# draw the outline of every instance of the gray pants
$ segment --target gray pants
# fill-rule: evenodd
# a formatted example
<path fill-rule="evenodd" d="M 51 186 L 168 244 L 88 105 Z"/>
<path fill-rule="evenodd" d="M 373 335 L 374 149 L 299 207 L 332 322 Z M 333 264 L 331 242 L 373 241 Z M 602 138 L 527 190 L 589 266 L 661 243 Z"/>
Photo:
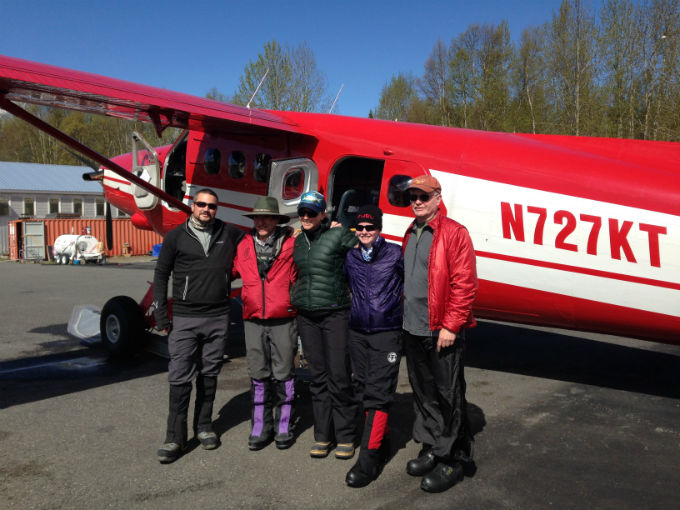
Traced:
<path fill-rule="evenodd" d="M 168 369 L 168 380 L 171 385 L 178 385 L 192 382 L 198 373 L 204 376 L 215 377 L 219 374 L 221 367 L 227 339 L 229 320 L 229 313 L 218 316 L 210 317 L 188 317 L 174 316 L 172 329 L 168 338 L 168 346 L 170 357 Z"/>
<path fill-rule="evenodd" d="M 244 320 L 244 326 L 248 371 L 250 378 L 258 380 L 267 380 L 273 376 L 277 381 L 285 381 L 294 377 L 294 359 L 297 349 L 297 325 L 295 319 L 268 319 L 262 320 L 258 319 Z"/>

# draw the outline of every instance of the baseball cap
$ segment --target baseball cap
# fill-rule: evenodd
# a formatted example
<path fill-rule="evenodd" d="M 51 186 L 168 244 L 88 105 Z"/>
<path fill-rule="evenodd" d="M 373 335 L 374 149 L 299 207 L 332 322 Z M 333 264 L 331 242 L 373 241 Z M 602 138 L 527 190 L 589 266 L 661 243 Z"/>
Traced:
<path fill-rule="evenodd" d="M 424 191 L 428 193 L 435 191 L 441 192 L 441 185 L 437 179 L 429 175 L 423 175 L 412 179 L 408 182 L 405 189 L 417 188 Z"/>
<path fill-rule="evenodd" d="M 300 201 L 297 208 L 298 212 L 302 209 L 308 209 L 316 212 L 321 213 L 325 212 L 326 208 L 326 202 L 322 194 L 317 191 L 308 191 L 301 196 Z"/>

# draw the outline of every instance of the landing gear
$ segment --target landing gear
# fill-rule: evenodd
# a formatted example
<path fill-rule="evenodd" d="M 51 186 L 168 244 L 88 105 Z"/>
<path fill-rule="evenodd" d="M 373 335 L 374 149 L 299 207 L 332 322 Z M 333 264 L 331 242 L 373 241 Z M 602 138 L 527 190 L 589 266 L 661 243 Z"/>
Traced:
<path fill-rule="evenodd" d="M 132 354 L 138 351 L 142 347 L 146 334 L 146 329 L 142 311 L 138 303 L 128 296 L 116 296 L 107 301 L 101 312 L 100 325 L 101 339 L 110 355 L 118 357 Z"/>

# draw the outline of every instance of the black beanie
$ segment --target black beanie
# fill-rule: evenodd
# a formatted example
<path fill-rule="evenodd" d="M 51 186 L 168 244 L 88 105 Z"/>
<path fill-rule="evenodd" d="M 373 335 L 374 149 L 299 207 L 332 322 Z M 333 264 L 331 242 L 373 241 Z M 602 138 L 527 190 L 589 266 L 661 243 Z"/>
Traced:
<path fill-rule="evenodd" d="M 355 225 L 359 223 L 369 223 L 375 225 L 380 229 L 382 229 L 382 212 L 380 208 L 372 204 L 371 204 L 360 207 L 357 211 L 355 219 Z"/>

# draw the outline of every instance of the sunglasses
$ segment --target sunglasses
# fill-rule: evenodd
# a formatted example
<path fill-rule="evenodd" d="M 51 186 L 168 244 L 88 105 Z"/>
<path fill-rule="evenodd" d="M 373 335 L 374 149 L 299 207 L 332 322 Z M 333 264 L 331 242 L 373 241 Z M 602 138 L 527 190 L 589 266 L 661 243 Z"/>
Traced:
<path fill-rule="evenodd" d="M 357 232 L 365 231 L 370 232 L 377 230 L 377 226 L 375 225 L 357 225 L 355 228 Z"/>
<path fill-rule="evenodd" d="M 313 218 L 317 217 L 319 213 L 318 212 L 307 209 L 300 209 L 298 212 L 299 217 L 304 217 Z"/>
<path fill-rule="evenodd" d="M 415 202 L 419 200 L 423 203 L 425 203 L 429 201 L 433 196 L 432 194 L 427 193 L 424 193 L 420 194 L 410 194 L 409 196 L 410 202 Z"/>
<path fill-rule="evenodd" d="M 217 208 L 217 203 L 208 203 L 200 201 L 196 202 L 194 202 L 194 205 L 199 208 L 206 208 L 206 207 L 211 210 L 216 210 Z"/>

